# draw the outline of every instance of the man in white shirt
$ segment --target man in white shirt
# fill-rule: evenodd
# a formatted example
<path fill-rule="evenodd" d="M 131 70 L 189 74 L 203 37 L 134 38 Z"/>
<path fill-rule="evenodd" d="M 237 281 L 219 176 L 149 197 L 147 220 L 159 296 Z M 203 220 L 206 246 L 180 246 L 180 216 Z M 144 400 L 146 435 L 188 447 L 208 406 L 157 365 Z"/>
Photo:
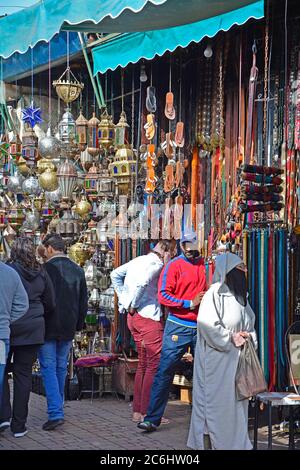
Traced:
<path fill-rule="evenodd" d="M 163 332 L 162 313 L 157 295 L 158 291 L 158 280 L 163 267 L 176 253 L 176 242 L 172 240 L 161 240 L 148 255 L 140 256 L 117 268 L 111 274 L 112 284 L 118 296 L 120 311 L 128 311 L 127 323 L 136 344 L 139 362 L 135 378 L 133 404 L 133 421 L 137 422 L 141 421 L 146 413 L 149 401 L 152 382 L 158 366 L 161 352 Z"/>

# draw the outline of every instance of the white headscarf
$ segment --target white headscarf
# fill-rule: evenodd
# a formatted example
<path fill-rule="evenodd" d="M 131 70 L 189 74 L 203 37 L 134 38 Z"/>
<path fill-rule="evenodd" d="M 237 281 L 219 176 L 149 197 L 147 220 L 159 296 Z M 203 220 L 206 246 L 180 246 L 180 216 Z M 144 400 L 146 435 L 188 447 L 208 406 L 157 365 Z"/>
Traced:
<path fill-rule="evenodd" d="M 215 270 L 213 278 L 213 283 L 219 282 L 222 284 L 224 284 L 226 277 L 227 273 L 228 273 L 238 265 L 243 263 L 243 260 L 238 256 L 232 253 L 226 252 L 228 253 L 221 254 L 217 256 L 215 263 Z"/>

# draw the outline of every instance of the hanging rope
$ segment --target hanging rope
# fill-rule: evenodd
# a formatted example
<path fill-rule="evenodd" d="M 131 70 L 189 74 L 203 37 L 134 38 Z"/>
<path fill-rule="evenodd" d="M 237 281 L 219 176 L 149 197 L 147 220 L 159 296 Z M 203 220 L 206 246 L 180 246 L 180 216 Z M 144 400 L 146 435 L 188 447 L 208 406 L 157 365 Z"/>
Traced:
<path fill-rule="evenodd" d="M 51 119 L 52 113 L 51 104 L 51 41 L 49 41 L 48 46 L 48 88 L 48 93 L 49 99 L 48 103 L 49 121 L 49 127 L 51 127 Z"/>

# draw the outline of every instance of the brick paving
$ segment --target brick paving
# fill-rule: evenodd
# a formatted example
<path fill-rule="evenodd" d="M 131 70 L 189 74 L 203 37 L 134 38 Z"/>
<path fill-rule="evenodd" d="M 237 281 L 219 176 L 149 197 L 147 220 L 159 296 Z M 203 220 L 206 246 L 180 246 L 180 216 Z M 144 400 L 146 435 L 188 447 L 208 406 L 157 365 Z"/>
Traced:
<path fill-rule="evenodd" d="M 47 432 L 42 430 L 42 425 L 47 419 L 45 398 L 35 394 L 31 395 L 29 416 L 27 425 L 28 429 L 28 434 L 22 438 L 14 438 L 9 429 L 0 434 L 0 450 L 109 450 L 180 450 L 187 449 L 186 445 L 191 409 L 190 405 L 175 400 L 169 402 L 165 416 L 171 419 L 172 424 L 161 426 L 158 431 L 149 434 L 141 432 L 131 420 L 131 405 L 122 399 L 118 400 L 108 395 L 100 399 L 94 399 L 92 404 L 88 398 L 78 401 L 67 401 L 65 405 L 65 424 L 55 431 Z M 275 449 L 287 448 L 287 435 L 274 430 L 273 444 Z M 267 428 L 261 428 L 259 434 L 259 449 L 266 449 L 267 435 Z M 300 440 L 299 438 L 297 446 L 299 448 Z"/>

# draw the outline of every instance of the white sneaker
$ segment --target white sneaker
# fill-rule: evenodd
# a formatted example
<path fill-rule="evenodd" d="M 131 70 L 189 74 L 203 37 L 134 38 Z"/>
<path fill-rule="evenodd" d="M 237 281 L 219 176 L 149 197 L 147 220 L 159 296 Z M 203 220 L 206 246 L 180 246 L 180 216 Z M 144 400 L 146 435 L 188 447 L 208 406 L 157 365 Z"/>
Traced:
<path fill-rule="evenodd" d="M 10 427 L 10 422 L 6 421 L 1 423 L 0 424 L 0 432 L 2 432 L 8 428 Z"/>
<path fill-rule="evenodd" d="M 15 433 L 13 434 L 15 438 L 17 438 L 24 437 L 28 432 L 26 429 L 25 431 L 17 433 Z"/>

